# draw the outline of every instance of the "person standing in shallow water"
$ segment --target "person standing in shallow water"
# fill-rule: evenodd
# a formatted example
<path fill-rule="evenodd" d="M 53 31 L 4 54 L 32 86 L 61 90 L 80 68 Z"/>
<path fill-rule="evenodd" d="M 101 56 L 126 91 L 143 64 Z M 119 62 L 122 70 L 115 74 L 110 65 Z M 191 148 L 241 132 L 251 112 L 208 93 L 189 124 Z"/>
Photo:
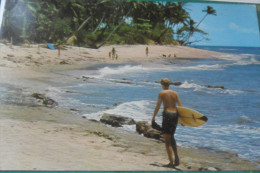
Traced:
<path fill-rule="evenodd" d="M 159 94 L 156 106 L 154 112 L 152 120 L 152 125 L 155 124 L 155 118 L 160 108 L 162 102 L 164 107 L 163 112 L 162 130 L 164 141 L 165 139 L 165 145 L 168 156 L 170 163 L 164 166 L 171 167 L 178 166 L 179 164 L 179 159 L 177 151 L 177 147 L 176 142 L 174 136 L 178 122 L 178 115 L 177 111 L 176 104 L 178 104 L 178 106 L 182 106 L 181 102 L 178 95 L 175 91 L 169 89 L 169 86 L 171 82 L 167 78 L 163 78 L 160 83 L 163 90 Z M 173 152 L 175 157 L 175 161 L 173 161 Z"/>

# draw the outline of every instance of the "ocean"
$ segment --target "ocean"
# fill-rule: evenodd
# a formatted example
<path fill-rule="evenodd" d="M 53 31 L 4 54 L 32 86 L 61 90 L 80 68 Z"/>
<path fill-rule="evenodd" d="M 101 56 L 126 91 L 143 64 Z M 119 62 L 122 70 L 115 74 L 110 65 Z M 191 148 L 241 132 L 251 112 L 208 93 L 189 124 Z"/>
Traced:
<path fill-rule="evenodd" d="M 218 151 L 236 152 L 240 157 L 254 161 L 260 161 L 260 53 L 260 48 L 242 47 L 227 47 L 197 46 L 197 48 L 227 53 L 231 53 L 233 55 L 222 56 L 218 59 L 206 60 L 193 60 L 189 59 L 177 60 L 165 60 L 155 65 L 151 63 L 135 64 L 105 65 L 95 66 L 87 69 L 66 71 L 64 74 L 80 78 L 79 82 L 67 85 L 57 86 L 48 88 L 49 91 L 48 96 L 56 99 L 61 106 L 71 109 L 79 109 L 78 116 L 84 116 L 90 119 L 94 119 L 99 120 L 104 113 L 114 114 L 133 118 L 137 121 L 146 121 L 151 122 L 158 94 L 161 90 L 160 84 L 155 83 L 165 76 L 174 82 L 181 82 L 181 86 L 171 86 L 171 89 L 177 91 L 182 102 L 183 106 L 194 109 L 202 113 L 208 117 L 208 122 L 202 126 L 197 128 L 187 127 L 178 125 L 175 136 L 178 146 L 205 148 L 213 152 Z M 135 131 L 135 126 L 123 126 L 122 130 Z M 213 88 L 207 88 L 206 85 L 216 86 L 220 85 L 225 87 L 225 89 Z M 156 117 L 156 123 L 161 123 L 161 110 Z M 83 82 L 83 76 L 87 79 Z"/>

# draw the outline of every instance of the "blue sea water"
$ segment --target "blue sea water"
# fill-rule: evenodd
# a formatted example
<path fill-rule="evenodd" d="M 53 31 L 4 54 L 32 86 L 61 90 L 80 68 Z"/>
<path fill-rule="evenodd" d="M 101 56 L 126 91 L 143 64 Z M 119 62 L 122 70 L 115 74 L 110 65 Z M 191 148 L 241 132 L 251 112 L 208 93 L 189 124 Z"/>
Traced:
<path fill-rule="evenodd" d="M 75 70 L 67 72 L 71 75 L 80 77 L 84 76 L 90 78 L 85 81 L 80 81 L 72 85 L 59 87 L 50 89 L 49 95 L 55 96 L 61 105 L 70 108 L 76 108 L 81 110 L 80 115 L 85 116 L 90 119 L 95 119 L 99 120 L 103 113 L 107 113 L 116 114 L 133 118 L 137 121 L 151 121 L 157 98 L 161 88 L 159 84 L 155 82 L 165 77 L 169 78 L 172 82 L 182 82 L 181 86 L 171 86 L 171 89 L 177 91 L 184 106 L 197 110 L 207 116 L 209 120 L 205 125 L 197 128 L 178 126 L 176 133 L 176 138 L 178 145 L 192 147 L 203 147 L 218 150 L 235 152 L 241 157 L 255 161 L 260 159 L 260 54 L 260 48 L 228 47 L 217 47 L 201 46 L 197 48 L 228 53 L 233 55 L 221 56 L 213 60 L 192 60 L 188 59 L 182 60 L 164 61 L 155 65 L 147 63 L 141 64 L 103 65 L 82 70 Z M 204 87 L 207 85 L 223 85 L 226 89 L 216 89 Z M 125 130 L 135 131 L 135 126 L 123 126 Z M 158 113 L 156 120 L 159 124 L 161 121 L 161 113 Z"/>

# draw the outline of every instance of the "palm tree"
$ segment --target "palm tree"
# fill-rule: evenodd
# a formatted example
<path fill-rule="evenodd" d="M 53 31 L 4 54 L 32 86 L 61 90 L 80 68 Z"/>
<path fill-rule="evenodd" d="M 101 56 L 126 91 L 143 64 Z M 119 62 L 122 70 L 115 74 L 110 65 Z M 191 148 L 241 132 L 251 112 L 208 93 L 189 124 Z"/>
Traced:
<path fill-rule="evenodd" d="M 187 11 L 183 9 L 184 2 L 173 3 L 167 2 L 164 7 L 164 20 L 166 23 L 166 28 L 161 33 L 157 39 L 157 43 L 158 41 L 160 44 L 160 40 L 167 32 L 171 31 L 174 38 L 174 30 L 175 26 L 182 23 L 183 24 L 189 19 L 189 15 Z"/>
<path fill-rule="evenodd" d="M 198 27 L 202 22 L 208 15 L 217 15 L 216 12 L 216 11 L 213 7 L 209 6 L 207 6 L 207 9 L 202 10 L 202 12 L 206 12 L 205 16 L 202 18 L 202 20 L 193 28 L 197 29 L 197 33 L 199 31 L 198 28 Z M 185 44 L 189 44 L 192 42 L 189 42 L 190 37 L 193 35 L 195 30 L 190 30 L 190 31 L 187 36 L 186 39 L 184 39 L 183 43 Z"/>
<path fill-rule="evenodd" d="M 181 28 L 177 31 L 178 34 L 184 37 L 184 39 L 180 40 L 179 41 L 180 44 L 183 45 L 191 44 L 193 42 L 189 42 L 189 39 L 195 32 L 200 33 L 206 35 L 207 33 L 201 30 L 196 27 L 197 26 L 195 21 L 191 19 L 189 19 L 187 23 Z M 185 38 L 185 34 L 183 33 L 188 32 L 188 39 L 187 36 Z"/>
<path fill-rule="evenodd" d="M 213 7 L 209 6 L 207 6 L 207 9 L 202 10 L 202 12 L 206 12 L 205 16 L 203 17 L 201 21 L 197 24 L 196 28 L 198 28 L 198 27 L 205 18 L 209 15 L 215 15 L 216 16 L 217 15 L 216 11 Z"/>

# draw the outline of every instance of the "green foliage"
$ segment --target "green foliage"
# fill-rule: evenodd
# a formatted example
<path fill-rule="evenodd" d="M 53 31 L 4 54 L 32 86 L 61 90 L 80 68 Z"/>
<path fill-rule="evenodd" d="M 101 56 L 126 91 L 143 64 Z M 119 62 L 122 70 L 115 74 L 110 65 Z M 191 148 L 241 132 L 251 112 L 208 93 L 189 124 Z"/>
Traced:
<path fill-rule="evenodd" d="M 189 42 L 194 33 L 198 32 L 205 35 L 204 31 L 198 29 L 199 24 L 195 27 L 195 22 L 191 24 L 191 19 L 188 12 L 183 7 L 184 3 L 167 2 L 167 3 L 160 2 L 111 0 L 20 0 L 8 0 L 6 6 L 3 27 L 2 36 L 8 39 L 12 39 L 17 43 L 21 43 L 27 40 L 38 43 L 49 42 L 60 44 L 70 43 L 70 44 L 96 48 L 105 44 L 177 44 L 179 43 L 184 44 Z M 204 11 L 208 14 L 216 15 L 216 11 L 212 7 L 208 6 Z"/>

